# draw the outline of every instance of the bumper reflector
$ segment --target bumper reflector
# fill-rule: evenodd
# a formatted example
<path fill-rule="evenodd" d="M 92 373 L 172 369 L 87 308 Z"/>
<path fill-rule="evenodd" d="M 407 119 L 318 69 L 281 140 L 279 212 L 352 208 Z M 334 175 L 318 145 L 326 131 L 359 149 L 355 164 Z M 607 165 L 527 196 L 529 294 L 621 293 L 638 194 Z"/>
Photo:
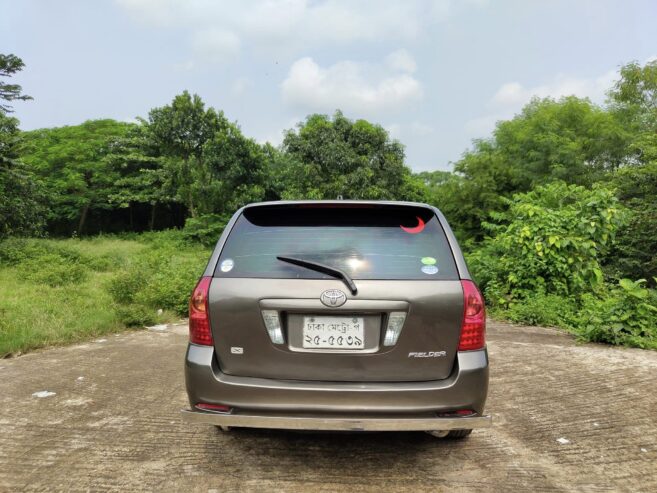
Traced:
<path fill-rule="evenodd" d="M 462 409 L 458 410 L 446 412 L 443 412 L 437 413 L 438 418 L 439 417 L 448 418 L 463 417 L 472 416 L 476 414 L 473 410 L 465 409 Z"/>
<path fill-rule="evenodd" d="M 406 313 L 404 312 L 391 312 L 388 317 L 388 321 L 383 344 L 385 346 L 391 346 L 395 345 L 401 332 L 403 325 L 405 321 Z"/>
<path fill-rule="evenodd" d="M 230 407 L 225 405 L 205 403 L 198 403 L 194 406 L 199 410 L 216 412 L 223 413 L 230 413 L 233 409 Z"/>
<path fill-rule="evenodd" d="M 271 340 L 275 344 L 283 344 L 284 342 L 280 319 L 278 311 L 274 310 L 262 310 L 262 314 L 263 320 Z"/>

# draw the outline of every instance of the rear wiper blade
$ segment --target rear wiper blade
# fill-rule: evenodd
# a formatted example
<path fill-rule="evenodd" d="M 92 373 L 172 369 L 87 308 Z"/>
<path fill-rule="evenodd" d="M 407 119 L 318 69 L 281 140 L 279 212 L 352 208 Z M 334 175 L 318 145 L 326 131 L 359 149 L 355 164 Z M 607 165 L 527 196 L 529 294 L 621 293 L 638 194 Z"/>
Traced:
<path fill-rule="evenodd" d="M 293 257 L 281 256 L 275 257 L 279 260 L 320 272 L 342 279 L 349 288 L 352 294 L 357 294 L 357 288 L 354 282 L 346 272 L 338 268 L 330 266 L 317 262 L 302 259 Z"/>

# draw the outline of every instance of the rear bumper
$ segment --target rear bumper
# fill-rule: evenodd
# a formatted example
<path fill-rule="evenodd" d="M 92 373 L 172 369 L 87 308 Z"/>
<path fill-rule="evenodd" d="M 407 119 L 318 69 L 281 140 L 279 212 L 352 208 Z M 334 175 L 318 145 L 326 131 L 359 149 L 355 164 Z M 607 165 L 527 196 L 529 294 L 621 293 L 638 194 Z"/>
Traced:
<path fill-rule="evenodd" d="M 443 380 L 416 382 L 332 382 L 293 380 L 279 380 L 236 376 L 223 373 L 218 367 L 213 347 L 189 344 L 185 364 L 186 383 L 191 411 L 183 412 L 188 421 L 213 423 L 217 425 L 273 428 L 346 430 L 355 429 L 381 430 L 390 429 L 457 429 L 487 426 L 491 419 L 483 416 L 488 387 L 488 358 L 486 350 L 459 352 L 450 376 Z M 222 404 L 234 409 L 231 414 L 219 414 L 194 410 L 197 403 Z M 436 417 L 437 413 L 454 411 L 466 408 L 475 412 L 475 417 Z"/>
<path fill-rule="evenodd" d="M 310 416 L 282 416 L 263 413 L 235 414 L 221 414 L 183 410 L 182 413 L 184 421 L 192 423 L 203 423 L 221 426 L 301 430 L 361 431 L 437 431 L 461 429 L 471 429 L 489 427 L 492 421 L 490 416 L 481 416 L 450 418 L 438 417 L 410 417 L 406 416 L 388 417 Z"/>

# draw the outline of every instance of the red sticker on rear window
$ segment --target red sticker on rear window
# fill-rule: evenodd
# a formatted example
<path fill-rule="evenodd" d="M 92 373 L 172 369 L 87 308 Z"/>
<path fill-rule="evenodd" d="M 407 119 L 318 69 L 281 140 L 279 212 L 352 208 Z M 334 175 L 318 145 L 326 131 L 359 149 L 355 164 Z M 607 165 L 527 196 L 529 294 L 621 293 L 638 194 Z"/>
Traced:
<path fill-rule="evenodd" d="M 424 222 L 421 218 L 416 216 L 416 218 L 418 222 L 417 226 L 411 227 L 406 227 L 400 224 L 400 228 L 406 232 L 410 234 L 417 234 L 423 231 L 425 226 Z"/>

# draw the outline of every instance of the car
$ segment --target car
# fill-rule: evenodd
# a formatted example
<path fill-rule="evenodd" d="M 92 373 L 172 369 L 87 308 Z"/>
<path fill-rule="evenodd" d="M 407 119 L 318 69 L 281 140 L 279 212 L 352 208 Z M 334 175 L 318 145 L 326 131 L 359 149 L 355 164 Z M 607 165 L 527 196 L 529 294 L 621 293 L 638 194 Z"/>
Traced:
<path fill-rule="evenodd" d="M 233 427 L 309 430 L 379 431 L 426 431 L 438 437 L 464 438 L 474 429 L 490 426 L 492 417 L 484 414 L 489 378 L 489 363 L 485 340 L 485 302 L 469 273 L 459 245 L 443 214 L 431 205 L 410 202 L 337 200 L 333 201 L 280 201 L 249 204 L 236 212 L 226 226 L 191 297 L 189 312 L 189 342 L 185 359 L 185 378 L 190 408 L 182 410 L 185 421 L 212 424 L 225 431 Z"/>

